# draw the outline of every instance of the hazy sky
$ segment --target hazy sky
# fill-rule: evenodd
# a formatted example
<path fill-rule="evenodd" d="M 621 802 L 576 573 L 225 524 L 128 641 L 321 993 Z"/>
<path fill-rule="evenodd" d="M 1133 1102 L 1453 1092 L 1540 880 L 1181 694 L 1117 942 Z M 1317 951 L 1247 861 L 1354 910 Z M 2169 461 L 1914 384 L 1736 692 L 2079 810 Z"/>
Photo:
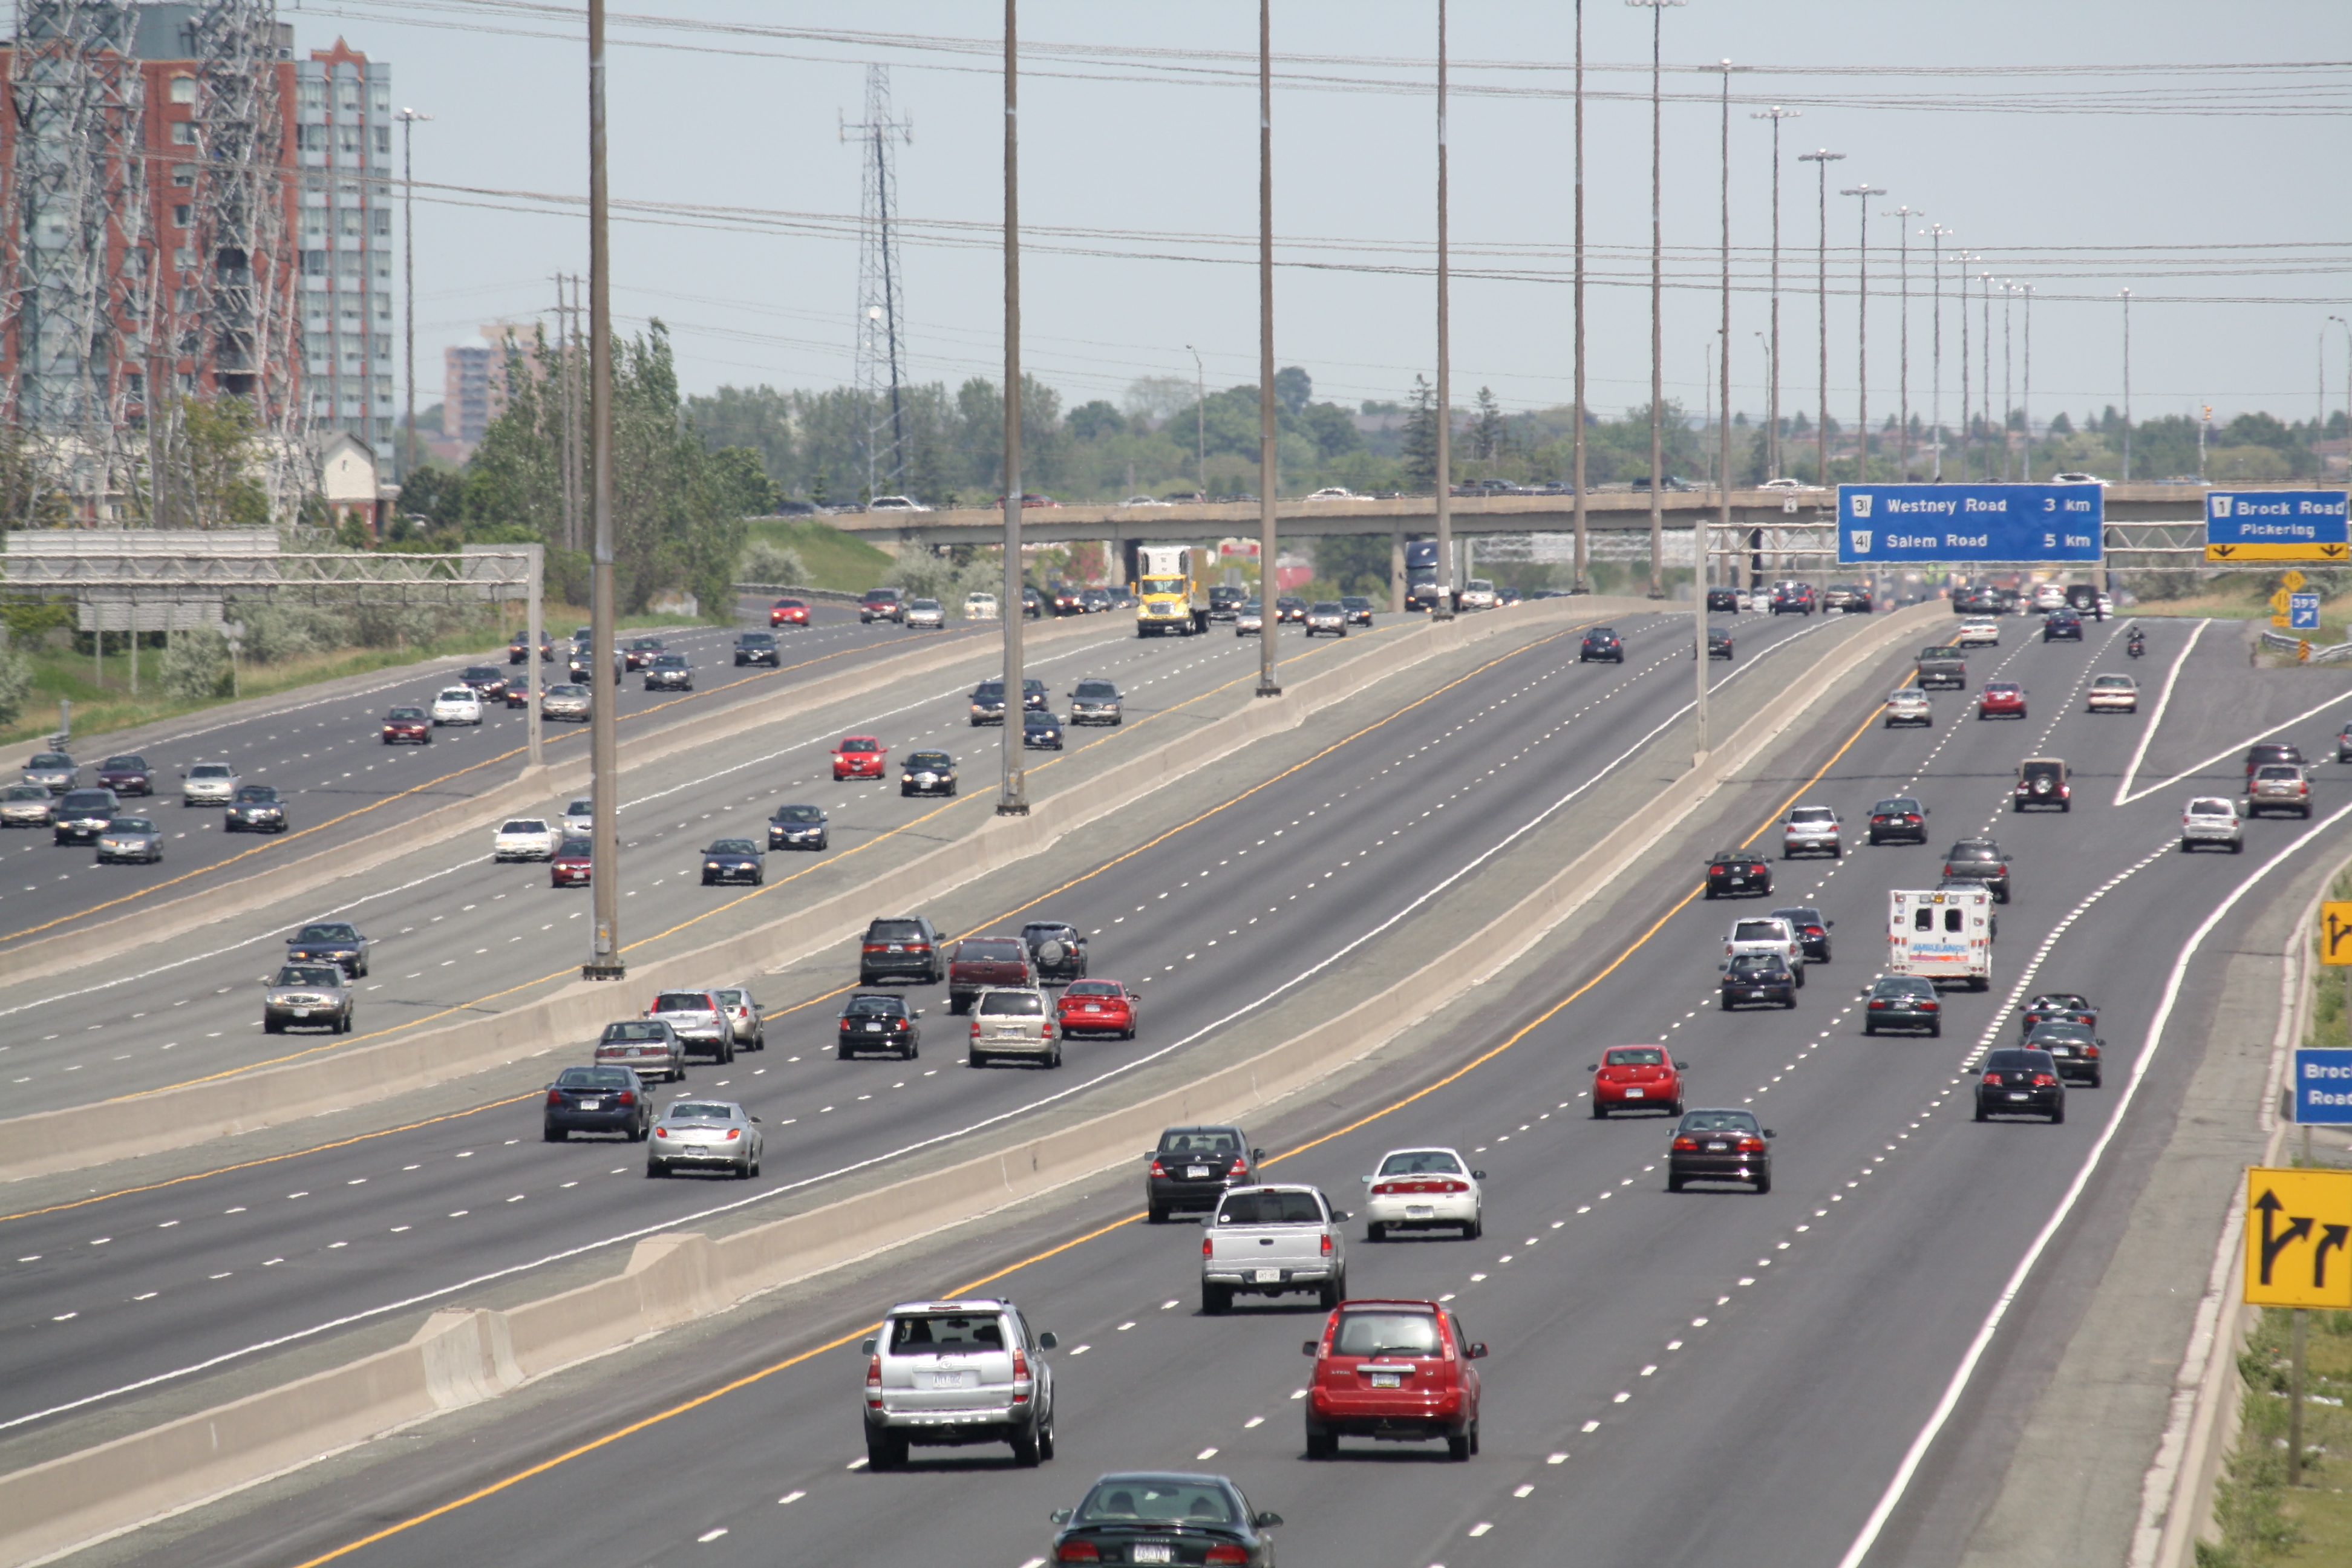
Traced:
<path fill-rule="evenodd" d="M 1843 151 L 1830 175 L 1832 412 L 1850 422 L 1856 395 L 1855 184 L 1871 186 L 1869 374 L 1874 425 L 1898 397 L 1897 240 L 1912 232 L 1909 388 L 1916 411 L 1931 402 L 1930 222 L 1947 226 L 1943 409 L 1958 418 L 1957 247 L 1984 256 L 1976 269 L 2034 286 L 2032 411 L 2082 413 L 2122 397 L 2120 289 L 2131 288 L 2134 415 L 2252 408 L 2310 417 L 2326 318 L 2351 314 L 2352 5 L 2313 0 L 2241 7 L 2165 0 L 1989 0 L 1961 7 L 1835 0 L 1695 1 L 1663 12 L 1666 394 L 1698 407 L 1717 319 L 1720 58 L 1757 68 L 1732 77 L 1733 405 L 1761 413 L 1771 210 L 1769 103 L 1802 107 L 1782 128 L 1783 413 L 1817 402 L 1816 177 L 1801 151 Z M 861 114 L 867 62 L 884 63 L 913 142 L 898 149 L 909 374 L 921 381 L 1001 374 L 1001 5 L 941 0 L 626 0 L 611 30 L 614 198 L 733 210 L 698 216 L 621 215 L 614 224 L 614 310 L 625 331 L 657 314 L 675 331 L 685 386 L 835 384 L 851 379 L 860 167 L 838 124 Z M 1026 0 L 1022 108 L 1026 366 L 1075 402 L 1118 395 L 1138 374 L 1192 374 L 1197 344 L 1212 387 L 1255 378 L 1255 5 Z M 1428 0 L 1274 0 L 1276 237 L 1277 361 L 1310 370 L 1320 397 L 1401 397 L 1433 363 L 1434 5 Z M 395 100 L 435 117 L 415 132 L 417 179 L 491 194 L 422 193 L 416 222 L 420 401 L 438 398 L 440 350 L 482 322 L 545 311 L 557 270 L 584 270 L 586 163 L 583 8 L 503 0 L 280 0 L 301 50 L 348 41 L 394 68 Z M 1458 403 L 1489 384 L 1507 408 L 1559 405 L 1571 394 L 1572 6 L 1559 0 L 1455 0 L 1451 8 L 1454 377 Z M 1650 9 L 1587 3 L 1591 400 L 1610 412 L 1647 398 Z M 2335 327 L 2326 353 L 2328 406 L 2344 405 L 2347 338 Z M 2001 384 L 2001 299 L 1994 296 L 1992 378 Z M 2022 309 L 2011 318 L 2013 374 L 2023 374 Z"/>

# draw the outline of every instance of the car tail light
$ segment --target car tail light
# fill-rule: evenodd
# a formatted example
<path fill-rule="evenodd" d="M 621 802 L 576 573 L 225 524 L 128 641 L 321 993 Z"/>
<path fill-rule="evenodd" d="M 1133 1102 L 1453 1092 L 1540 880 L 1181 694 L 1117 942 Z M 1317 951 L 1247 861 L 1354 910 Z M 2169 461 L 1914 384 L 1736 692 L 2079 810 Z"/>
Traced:
<path fill-rule="evenodd" d="M 562 1093 L 557 1089 L 551 1089 L 547 1095 L 546 1103 L 551 1106 L 561 1106 L 563 1102 Z"/>
<path fill-rule="evenodd" d="M 971 1036 L 974 1038 L 980 1037 L 982 1032 L 980 1024 L 975 1020 L 971 1026 Z"/>
<path fill-rule="evenodd" d="M 927 953 L 932 950 L 928 942 L 911 942 L 905 945 L 907 952 L 918 953 Z"/>
<path fill-rule="evenodd" d="M 1030 1396 L 1030 1390 L 1024 1385 L 1030 1382 L 1030 1371 L 1024 1352 L 1017 1347 L 1013 1353 L 1013 1377 L 1015 1384 L 1012 1402 L 1016 1405 L 1027 1402 Z"/>
<path fill-rule="evenodd" d="M 625 1090 L 617 1097 L 616 1104 L 623 1107 L 633 1107 L 636 1102 L 636 1098 L 633 1090 Z"/>
<path fill-rule="evenodd" d="M 883 1402 L 880 1356 L 877 1353 L 869 1357 L 869 1365 L 866 1381 L 866 1397 L 870 1409 L 881 1409 Z"/>
<path fill-rule="evenodd" d="M 730 1129 L 727 1134 L 727 1140 L 731 1141 L 739 1139 L 740 1135 L 740 1129 Z"/>
<path fill-rule="evenodd" d="M 1760 1139 L 1750 1137 L 1742 1137 L 1736 1145 L 1738 1152 L 1759 1152 L 1764 1151 L 1765 1145 Z"/>
<path fill-rule="evenodd" d="M 1916 1005 L 1921 1011 L 1939 1011 L 1940 1004 L 1934 1000 L 1921 1000 Z"/>
<path fill-rule="evenodd" d="M 1869 1010 L 1878 1010 L 1887 1008 L 1890 1005 L 1889 1001 L 1883 998 L 1872 1000 L 1869 1004 Z"/>
<path fill-rule="evenodd" d="M 1249 1561 L 1246 1550 L 1238 1544 L 1221 1543 L 1211 1547 L 1203 1560 L 1206 1564 L 1246 1564 Z"/>
<path fill-rule="evenodd" d="M 655 1133 L 656 1137 L 666 1138 L 669 1136 L 668 1131 L 666 1126 L 657 1125 L 655 1129 Z"/>
<path fill-rule="evenodd" d="M 1330 1257 L 1333 1251 L 1332 1239 L 1328 1232 L 1320 1237 L 1320 1254 L 1327 1258 Z"/>
<path fill-rule="evenodd" d="M 1213 1237 L 1204 1235 L 1202 1244 L 1202 1256 L 1204 1259 L 1213 1258 Z"/>
<path fill-rule="evenodd" d="M 1053 1019 L 1046 1019 L 1042 1027 L 1042 1034 L 1044 1038 L 1050 1040 L 1055 1037 L 1056 1025 Z"/>
<path fill-rule="evenodd" d="M 1167 1173 L 1161 1162 L 1156 1157 L 1151 1161 L 1149 1173 L 1150 1176 L 1157 1178 L 1166 1178 Z"/>
<path fill-rule="evenodd" d="M 2048 1087 L 2055 1085 L 2058 1080 L 2053 1075 L 2042 1073 L 2036 1073 L 2032 1079 L 2032 1087 Z"/>
<path fill-rule="evenodd" d="M 1467 1184 L 1456 1181 L 1449 1180 L 1442 1184 L 1440 1190 L 1450 1194 L 1468 1191 Z"/>
<path fill-rule="evenodd" d="M 1234 1177 L 1245 1176 L 1248 1173 L 1244 1157 L 1236 1154 L 1227 1173 L 1228 1176 Z"/>
<path fill-rule="evenodd" d="M 2099 1047 L 2095 1045 L 2085 1046 L 2083 1054 L 2089 1058 L 2096 1058 L 2099 1055 Z"/>
<path fill-rule="evenodd" d="M 887 944 L 872 942 L 864 943 L 862 951 L 866 952 L 883 952 L 887 951 Z"/>
<path fill-rule="evenodd" d="M 1678 1136 L 1673 1142 L 1671 1148 L 1676 1152 L 1696 1152 L 1699 1145 L 1695 1138 L 1685 1136 Z"/>
<path fill-rule="evenodd" d="M 1056 1550 L 1056 1561 L 1062 1563 L 1096 1563 L 1101 1561 L 1098 1550 L 1093 1542 L 1081 1540 L 1073 1540 L 1062 1543 Z"/>

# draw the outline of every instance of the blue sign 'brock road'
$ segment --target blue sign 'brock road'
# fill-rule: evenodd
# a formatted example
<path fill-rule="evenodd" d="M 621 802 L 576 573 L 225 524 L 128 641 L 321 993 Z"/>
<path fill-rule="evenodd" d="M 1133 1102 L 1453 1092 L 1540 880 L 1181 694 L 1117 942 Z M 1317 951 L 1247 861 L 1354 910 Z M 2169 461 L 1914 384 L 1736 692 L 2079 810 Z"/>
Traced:
<path fill-rule="evenodd" d="M 2293 1121 L 2305 1124 L 2352 1124 L 2352 1049 L 2302 1047 L 2294 1052 L 2293 1079 Z"/>
<path fill-rule="evenodd" d="M 1867 566 L 1927 563 L 2095 563 L 2101 559 L 2104 522 L 2104 489 L 2096 485 L 1953 484 L 1937 485 L 1868 484 L 1839 486 L 1838 559 L 1841 564 Z"/>
<path fill-rule="evenodd" d="M 2347 537 L 2347 491 L 2277 490 L 2233 492 L 2209 491 L 2206 503 L 2207 559 L 2214 563 L 2281 561 L 2340 562 L 2352 558 Z"/>

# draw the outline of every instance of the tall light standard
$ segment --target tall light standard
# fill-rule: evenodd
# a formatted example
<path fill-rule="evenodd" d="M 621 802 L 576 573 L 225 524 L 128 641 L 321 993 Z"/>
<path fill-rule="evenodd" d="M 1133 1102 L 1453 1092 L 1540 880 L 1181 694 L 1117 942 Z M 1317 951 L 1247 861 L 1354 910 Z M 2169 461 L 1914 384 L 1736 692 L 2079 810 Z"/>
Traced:
<path fill-rule="evenodd" d="M 2020 410 L 2023 438 L 2020 465 L 2020 479 L 2025 482 L 2032 482 L 2032 456 L 2033 425 L 2031 414 L 2031 376 L 2032 363 L 2031 306 L 2033 289 L 2031 284 L 2022 284 L 2018 287 L 2022 299 L 2022 369 Z"/>
<path fill-rule="evenodd" d="M 1270 65 L 1270 0 L 1260 0 L 1260 215 L 1259 278 L 1260 309 L 1260 447 L 1261 602 L 1271 605 L 1278 589 L 1277 511 L 1278 489 L 1276 405 L 1275 395 L 1273 260 L 1271 233 L 1272 205 Z M 1262 634 L 1260 678 L 1255 695 L 1268 698 L 1281 694 L 1276 667 L 1277 637 Z"/>
<path fill-rule="evenodd" d="M 1436 339 L 1437 361 L 1434 508 L 1437 556 L 1437 592 L 1431 612 L 1433 620 L 1450 620 L 1454 614 L 1454 577 L 1450 502 L 1450 282 L 1448 242 L 1446 0 L 1438 0 L 1436 198 L 1437 202 L 1437 296 Z M 1261 573 L 1273 573 L 1273 563 L 1265 563 Z"/>
<path fill-rule="evenodd" d="M 1867 419 L 1867 359 L 1866 354 L 1867 296 L 1867 230 L 1868 201 L 1874 195 L 1887 194 L 1884 188 L 1872 187 L 1865 182 L 1856 186 L 1843 189 L 1841 194 L 1860 198 L 1860 234 L 1858 256 L 1858 408 L 1857 483 L 1868 481 L 1867 461 L 1870 439 Z"/>
<path fill-rule="evenodd" d="M 1817 306 L 1819 321 L 1819 425 L 1817 428 L 1817 485 L 1826 489 L 1828 454 L 1826 427 L 1828 421 L 1827 395 L 1828 370 L 1826 295 L 1826 174 L 1829 163 L 1844 159 L 1844 154 L 1823 150 L 1800 155 L 1800 161 L 1816 163 L 1818 177 Z"/>
<path fill-rule="evenodd" d="M 1968 252 L 1962 251 L 1956 254 L 1958 290 L 1958 310 L 1960 331 L 1959 358 L 1960 363 L 1960 479 L 1963 483 L 1969 481 L 1972 472 L 1971 463 L 1974 435 L 1968 301 L 1969 267 L 1973 258 Z"/>
<path fill-rule="evenodd" d="M 1801 110 L 1777 106 L 1751 113 L 1751 118 L 1772 121 L 1772 246 L 1770 295 L 1770 339 L 1768 358 L 1768 461 L 1772 478 L 1782 477 L 1780 385 L 1780 121 L 1801 116 Z"/>
<path fill-rule="evenodd" d="M 1979 350 L 1985 437 L 1990 442 L 1996 426 L 1991 417 L 1990 399 L 1990 303 L 1994 276 L 1988 271 L 1979 275 L 1981 319 L 1980 346 Z M 2001 424 L 2002 479 L 2007 475 L 2007 446 L 2005 419 Z M 1991 458 L 1988 453 L 1987 472 L 1990 478 Z"/>
<path fill-rule="evenodd" d="M 1728 184 L 1729 164 L 1729 76 L 1736 69 L 1729 59 L 1722 60 L 1720 129 L 1720 323 L 1718 334 L 1720 392 L 1717 419 L 1717 539 L 1729 543 L 1731 462 L 1729 448 L 1730 412 L 1730 319 L 1731 291 Z M 1696 702 L 1698 749 L 1703 754 L 1708 748 L 1706 705 L 1706 590 L 1710 581 L 1711 551 L 1702 548 L 1695 552 L 1695 660 L 1699 668 Z M 1695 541 L 1705 540 L 1706 529 L 1695 528 Z"/>
<path fill-rule="evenodd" d="M 404 317 L 405 350 L 406 425 L 405 452 L 402 478 L 404 483 L 416 468 L 415 341 L 414 313 L 413 124 L 433 118 L 404 107 L 395 115 L 403 130 L 403 208 L 404 292 Z"/>
<path fill-rule="evenodd" d="M 2123 332 L 2122 339 L 2123 401 L 2123 423 L 2122 480 L 2128 483 L 2131 476 L 2130 339 L 2129 329 L 2129 305 L 2131 291 L 2126 288 L 2121 291 Z"/>
<path fill-rule="evenodd" d="M 2328 321 L 2346 329 L 2347 340 L 2347 373 L 2346 394 L 2347 458 L 2347 472 L 2352 472 L 2352 322 L 2338 315 L 2329 315 Z M 2324 416 L 2321 424 L 2324 434 Z"/>
<path fill-rule="evenodd" d="M 1574 593 L 1589 593 L 1589 540 L 1586 493 L 1586 377 L 1585 265 L 1583 0 L 1575 0 L 1574 201 L 1573 388 L 1575 426 L 1572 440 L 1573 466 Z"/>
<path fill-rule="evenodd" d="M 1651 303 L 1650 486 L 1649 494 L 1650 574 L 1649 598 L 1664 598 L 1662 558 L 1663 416 L 1662 169 L 1662 123 L 1660 85 L 1663 9 L 1685 4 L 1687 0 L 1626 0 L 1627 5 L 1653 10 L 1652 110 L 1653 113 Z"/>
<path fill-rule="evenodd" d="M 1907 367 L 1908 281 L 1907 264 L 1908 216 L 1926 215 L 1905 205 L 1890 213 L 1898 219 L 1900 241 L 1900 294 L 1898 398 L 1898 421 L 1899 481 L 1908 483 L 1911 477 L 1909 462 L 1910 437 L 1907 396 Z"/>
<path fill-rule="evenodd" d="M 2002 435 L 2002 479 L 2007 482 L 2011 477 L 2013 442 L 2011 436 L 2011 421 L 2016 413 L 2014 395 L 2012 345 L 2012 305 L 2017 286 L 2011 279 L 2001 279 L 2000 286 L 2003 300 L 2003 326 L 2004 394 L 2000 423 Z"/>
<path fill-rule="evenodd" d="M 1941 295 L 1940 239 L 1951 231 L 1939 225 L 1931 225 L 1927 231 L 1930 237 L 1933 255 L 1931 268 L 1934 279 L 1932 423 L 1933 426 L 1934 482 L 1942 483 L 1942 433 L 1940 413 Z"/>
<path fill-rule="evenodd" d="M 1024 738 L 1009 717 L 1024 693 L 1024 634 L 1025 613 L 1022 554 L 1023 494 L 1022 461 L 1021 300 L 1019 262 L 1017 100 L 1017 0 L 1005 0 L 1003 50 L 1003 240 L 1005 383 L 1003 395 L 1003 596 L 1002 600 L 1003 672 L 1008 714 L 1001 742 L 1001 784 L 995 811 L 998 816 L 1028 815 L 1023 757 Z"/>
<path fill-rule="evenodd" d="M 592 954 L 582 969 L 584 980 L 619 980 L 625 976 L 617 918 L 620 900 L 617 828 L 616 700 L 606 684 L 614 657 L 614 537 L 613 495 L 610 277 L 604 0 L 588 0 L 590 157 L 589 421 L 592 557 L 589 683 L 606 696 L 591 707 L 592 863 L 603 866 L 603 874 L 592 879 Z"/>
<path fill-rule="evenodd" d="M 1201 356 L 1195 347 L 1188 343 L 1186 347 L 1196 361 L 1196 482 L 1198 501 L 1204 503 L 1209 500 L 1205 480 L 1205 376 Z"/>

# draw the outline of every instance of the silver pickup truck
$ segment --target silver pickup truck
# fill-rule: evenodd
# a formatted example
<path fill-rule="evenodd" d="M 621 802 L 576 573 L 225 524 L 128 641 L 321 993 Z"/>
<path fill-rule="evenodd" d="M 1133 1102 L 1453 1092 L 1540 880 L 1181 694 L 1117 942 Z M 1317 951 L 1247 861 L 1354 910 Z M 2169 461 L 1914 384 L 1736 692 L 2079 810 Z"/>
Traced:
<path fill-rule="evenodd" d="M 1346 1296 L 1345 1211 L 1334 1208 L 1320 1190 L 1308 1186 L 1265 1186 L 1230 1189 L 1205 1221 L 1202 1255 L 1202 1311 L 1211 1316 L 1228 1310 L 1236 1293 L 1276 1296 L 1288 1292 L 1317 1292 L 1325 1310 L 1336 1307 Z"/>
<path fill-rule="evenodd" d="M 1961 689 L 1967 687 L 1968 678 L 1965 650 L 1958 646 L 1940 644 L 1922 647 L 1916 663 L 1916 684 L 1921 690 L 1942 689 Z"/>

